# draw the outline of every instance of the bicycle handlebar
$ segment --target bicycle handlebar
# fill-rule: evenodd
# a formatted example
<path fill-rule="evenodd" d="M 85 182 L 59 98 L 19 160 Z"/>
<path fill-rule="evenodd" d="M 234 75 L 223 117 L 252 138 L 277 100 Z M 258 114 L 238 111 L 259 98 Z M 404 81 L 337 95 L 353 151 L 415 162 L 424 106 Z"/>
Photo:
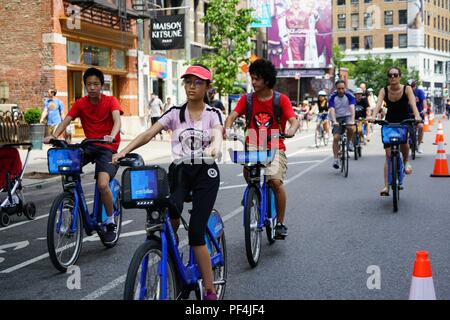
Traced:
<path fill-rule="evenodd" d="M 417 123 L 421 123 L 424 121 L 420 120 L 420 121 L 413 119 L 407 119 L 405 120 L 404 120 L 399 123 L 389 123 L 388 121 L 384 120 L 374 120 L 373 123 L 378 124 L 383 126 L 387 125 L 396 124 L 406 124 Z"/>
<path fill-rule="evenodd" d="M 115 139 L 111 142 L 108 141 L 103 139 L 86 139 L 82 141 L 79 143 L 74 144 L 70 144 L 63 140 L 53 139 L 49 140 L 49 144 L 51 144 L 56 147 L 64 148 L 71 147 L 83 147 L 86 145 L 94 143 L 99 143 L 108 144 L 116 141 Z"/>

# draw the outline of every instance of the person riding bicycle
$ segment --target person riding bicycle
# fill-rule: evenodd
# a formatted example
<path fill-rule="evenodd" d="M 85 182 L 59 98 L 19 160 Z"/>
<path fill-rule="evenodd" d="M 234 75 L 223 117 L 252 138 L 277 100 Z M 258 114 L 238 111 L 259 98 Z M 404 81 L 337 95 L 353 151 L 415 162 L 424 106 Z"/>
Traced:
<path fill-rule="evenodd" d="M 316 130 L 318 130 L 319 129 L 320 121 L 324 121 L 323 122 L 324 135 L 325 139 L 328 139 L 329 132 L 329 128 L 328 113 L 329 112 L 327 96 L 326 91 L 322 90 L 318 92 L 318 100 L 319 98 L 318 105 L 318 113 L 319 111 L 318 118 L 318 124 Z"/>
<path fill-rule="evenodd" d="M 365 144 L 365 139 L 363 131 L 363 124 L 365 124 L 367 129 L 367 124 L 366 117 L 367 119 L 370 115 L 370 108 L 366 98 L 363 98 L 363 91 L 360 87 L 355 90 L 355 120 L 357 120 L 361 119 L 363 120 L 357 122 L 357 131 L 360 138 L 361 143 Z"/>
<path fill-rule="evenodd" d="M 300 122 L 303 121 L 306 123 L 307 129 L 308 131 L 309 129 L 309 122 L 311 121 L 312 117 L 311 108 L 310 104 L 308 100 L 303 100 L 302 103 L 298 109 L 299 111 L 298 118 Z"/>
<path fill-rule="evenodd" d="M 275 149 L 275 156 L 271 164 L 265 168 L 265 173 L 269 184 L 275 194 L 277 217 L 278 222 L 275 228 L 275 238 L 283 238 L 287 236 L 287 228 L 284 224 L 286 204 L 286 191 L 283 185 L 287 169 L 286 147 L 282 139 L 273 138 L 267 143 L 266 137 L 284 132 L 287 137 L 292 137 L 298 129 L 299 123 L 290 101 L 286 95 L 280 93 L 279 106 L 281 108 L 279 120 L 274 112 L 274 100 L 276 92 L 273 89 L 276 82 L 276 70 L 272 62 L 264 59 L 258 59 L 251 64 L 249 71 L 252 81 L 254 91 L 251 97 L 253 106 L 252 113 L 248 122 L 248 128 L 246 140 L 249 145 L 250 150 L 260 149 L 264 150 L 269 149 Z M 227 118 L 225 122 L 225 137 L 229 136 L 229 130 L 235 119 L 241 115 L 246 115 L 246 96 L 242 96 L 233 112 Z M 244 176 L 247 182 L 249 177 L 248 169 L 244 167 Z M 291 126 L 285 133 L 287 121 Z"/>
<path fill-rule="evenodd" d="M 113 157 L 113 163 L 127 154 L 145 144 L 164 129 L 172 129 L 172 155 L 176 160 L 169 166 L 169 176 L 173 182 L 170 199 L 171 206 L 169 213 L 172 225 L 176 234 L 180 224 L 180 219 L 186 197 L 192 192 L 192 199 L 193 205 L 189 225 L 189 243 L 193 250 L 201 272 L 207 300 L 216 300 L 217 296 L 214 287 L 212 269 L 209 252 L 205 243 L 205 232 L 207 223 L 218 193 L 220 182 L 219 168 L 214 161 L 202 161 L 196 158 L 203 156 L 215 158 L 219 155 L 222 140 L 223 128 L 223 122 L 222 113 L 219 109 L 209 106 L 207 92 L 211 88 L 212 74 L 208 68 L 199 64 L 195 64 L 188 67 L 182 77 L 188 101 L 181 106 L 174 106 L 162 115 L 160 119 L 147 130 L 139 135 L 126 147 Z M 191 157 L 192 160 L 178 164 L 177 160 Z"/>
<path fill-rule="evenodd" d="M 408 79 L 407 83 L 412 89 L 414 93 L 417 108 L 422 118 L 422 120 L 425 120 L 424 110 L 426 109 L 426 96 L 425 92 L 421 89 L 417 87 L 417 83 L 415 79 Z M 418 143 L 417 152 L 419 153 L 423 153 L 423 146 L 422 148 L 424 134 L 423 129 L 423 123 L 419 123 L 418 125 L 417 123 L 418 134 L 418 138 L 417 145 Z M 409 111 L 411 118 L 414 118 L 414 114 L 412 111 L 411 106 Z"/>
<path fill-rule="evenodd" d="M 386 104 L 387 111 L 385 121 L 392 123 L 399 123 L 410 118 L 409 110 L 409 106 L 411 106 L 416 121 L 421 121 L 422 119 L 417 108 L 416 101 L 413 91 L 410 86 L 400 84 L 401 74 L 400 68 L 396 67 L 392 67 L 388 69 L 387 77 L 388 76 L 389 85 L 381 89 L 379 93 L 377 105 L 371 116 L 371 119 L 375 119 L 384 101 Z M 384 187 L 380 192 L 380 196 L 389 196 L 388 171 L 387 161 L 389 160 L 391 149 L 389 144 L 384 144 L 385 154 L 386 156 L 384 168 Z M 409 159 L 409 147 L 408 143 L 400 145 L 404 163 L 404 170 L 406 174 L 412 174 L 412 168 Z"/>
<path fill-rule="evenodd" d="M 113 197 L 110 189 L 109 184 L 116 174 L 119 166 L 111 164 L 113 154 L 117 152 L 120 142 L 121 115 L 123 111 L 117 99 L 113 96 L 108 96 L 101 93 L 104 82 L 104 76 L 102 72 L 95 68 L 88 68 L 83 75 L 83 81 L 88 93 L 88 95 L 76 101 L 72 106 L 64 119 L 55 130 L 53 134 L 44 138 L 44 143 L 48 143 L 63 133 L 72 120 L 78 117 L 80 118 L 84 133 L 87 139 L 103 139 L 111 143 L 108 144 L 93 144 L 89 145 L 84 149 L 83 158 L 83 165 L 93 161 L 95 162 L 95 177 L 103 205 L 106 209 L 107 217 L 106 231 L 104 235 L 106 244 L 115 240 L 117 229 L 113 215 Z"/>
<path fill-rule="evenodd" d="M 351 141 L 355 130 L 354 128 L 355 120 L 355 98 L 351 93 L 346 90 L 345 82 L 343 80 L 339 80 L 335 83 L 336 91 L 331 94 L 328 104 L 329 108 L 329 118 L 333 125 L 332 133 L 334 137 L 333 144 L 333 156 L 334 154 L 333 168 L 339 169 L 339 162 L 338 157 L 339 147 L 339 143 L 341 136 L 341 124 L 346 123 L 347 137 L 350 142 Z M 349 142 L 349 151 L 353 151 L 353 148 Z"/>

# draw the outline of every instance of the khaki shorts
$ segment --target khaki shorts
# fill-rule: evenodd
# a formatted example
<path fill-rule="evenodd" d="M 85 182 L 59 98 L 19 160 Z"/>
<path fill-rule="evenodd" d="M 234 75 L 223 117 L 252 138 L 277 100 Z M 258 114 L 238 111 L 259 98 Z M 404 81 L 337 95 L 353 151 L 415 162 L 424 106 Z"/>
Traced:
<path fill-rule="evenodd" d="M 265 174 L 268 180 L 279 180 L 283 183 L 286 177 L 287 167 L 287 163 L 288 163 L 286 155 L 284 151 L 275 148 L 275 155 L 273 160 L 270 164 L 265 167 Z M 249 150 L 253 151 L 258 149 L 253 145 L 249 145 Z"/>

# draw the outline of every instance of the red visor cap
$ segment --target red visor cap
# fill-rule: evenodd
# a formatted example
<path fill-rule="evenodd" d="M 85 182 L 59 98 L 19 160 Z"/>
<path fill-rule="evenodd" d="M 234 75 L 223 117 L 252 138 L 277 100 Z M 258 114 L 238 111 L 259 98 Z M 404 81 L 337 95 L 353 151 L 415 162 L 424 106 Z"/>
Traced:
<path fill-rule="evenodd" d="M 182 78 L 184 78 L 189 75 L 193 75 L 203 80 L 207 80 L 212 81 L 212 76 L 211 72 L 204 68 L 200 66 L 189 66 L 186 71 L 181 77 Z"/>

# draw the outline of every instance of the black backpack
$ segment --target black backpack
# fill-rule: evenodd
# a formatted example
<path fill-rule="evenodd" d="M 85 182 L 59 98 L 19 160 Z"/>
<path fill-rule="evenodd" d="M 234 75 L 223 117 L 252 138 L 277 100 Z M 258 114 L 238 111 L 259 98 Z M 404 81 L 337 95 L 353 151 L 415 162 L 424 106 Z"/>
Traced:
<path fill-rule="evenodd" d="M 274 91 L 273 104 L 273 112 L 277 122 L 279 126 L 280 132 L 282 131 L 281 128 L 281 107 L 280 105 L 281 93 L 277 91 Z M 252 116 L 252 112 L 253 108 L 252 102 L 253 93 L 248 93 L 246 96 L 246 126 L 245 130 L 246 132 L 249 127 Z"/>

